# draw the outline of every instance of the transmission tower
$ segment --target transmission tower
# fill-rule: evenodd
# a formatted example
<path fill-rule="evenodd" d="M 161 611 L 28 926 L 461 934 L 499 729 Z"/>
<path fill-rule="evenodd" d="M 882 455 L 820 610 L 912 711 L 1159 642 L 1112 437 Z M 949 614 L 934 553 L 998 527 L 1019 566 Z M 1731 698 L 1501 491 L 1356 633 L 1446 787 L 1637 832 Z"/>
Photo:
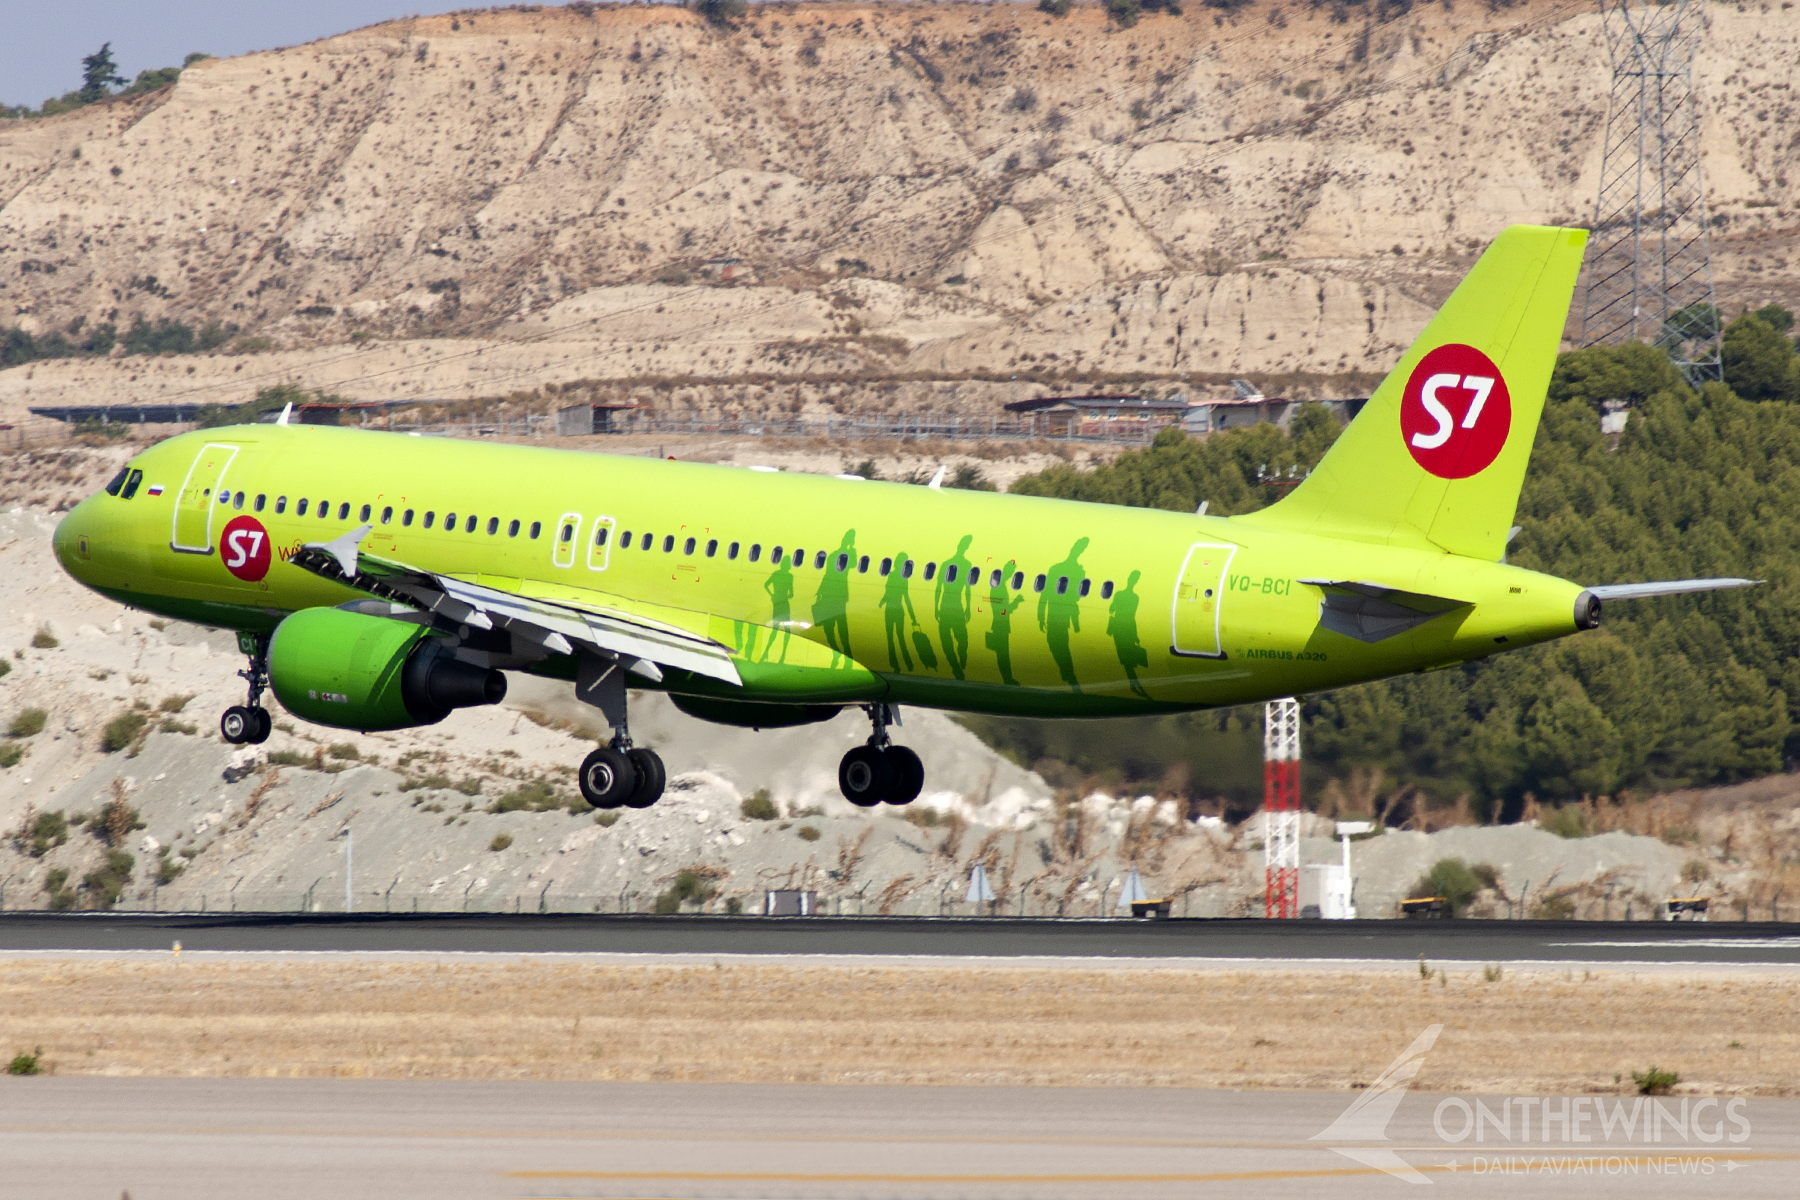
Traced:
<path fill-rule="evenodd" d="M 1271 918 L 1293 918 L 1298 916 L 1300 806 L 1299 801 L 1300 750 L 1299 707 L 1295 698 L 1283 698 L 1265 704 L 1265 793 L 1264 816 L 1265 884 L 1265 916 Z"/>
<path fill-rule="evenodd" d="M 1587 285 L 1581 340 L 1587 346 L 1645 340 L 1663 347 L 1692 384 L 1721 378 L 1720 339 L 1699 160 L 1701 129 L 1691 70 L 1706 19 L 1702 0 L 1600 0 L 1612 71 L 1612 86 L 1595 222 L 1589 246 Z"/>

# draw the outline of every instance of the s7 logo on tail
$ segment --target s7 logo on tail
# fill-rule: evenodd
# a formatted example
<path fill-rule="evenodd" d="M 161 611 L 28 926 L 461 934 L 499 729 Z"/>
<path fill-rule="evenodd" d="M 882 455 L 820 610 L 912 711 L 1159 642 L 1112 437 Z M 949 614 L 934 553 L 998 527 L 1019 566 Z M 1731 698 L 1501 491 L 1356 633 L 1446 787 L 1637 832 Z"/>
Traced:
<path fill-rule="evenodd" d="M 1447 343 L 1428 352 L 1412 370 L 1403 393 L 1401 408 L 1401 433 L 1414 460 L 1429 473 L 1443 479 L 1462 479 L 1482 472 L 1499 456 L 1510 431 L 1512 411 L 1505 380 L 1491 359 L 1481 351 L 1463 343 Z"/>

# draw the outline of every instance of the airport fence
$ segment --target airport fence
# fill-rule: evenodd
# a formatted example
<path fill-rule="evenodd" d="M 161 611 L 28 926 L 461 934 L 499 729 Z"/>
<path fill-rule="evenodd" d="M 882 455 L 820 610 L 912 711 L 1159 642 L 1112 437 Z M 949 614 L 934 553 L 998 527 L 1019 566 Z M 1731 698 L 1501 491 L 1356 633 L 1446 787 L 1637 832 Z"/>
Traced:
<path fill-rule="evenodd" d="M 788 437 L 848 442 L 871 440 L 958 441 L 1041 440 L 1130 445 L 1146 445 L 1167 422 L 1155 423 L 1135 418 L 1073 420 L 1036 414 L 981 417 L 939 412 L 852 415 L 829 418 L 673 415 L 613 413 L 609 428 L 591 431 L 593 436 L 626 435 L 709 435 L 759 437 Z M 472 438 L 514 437 L 535 438 L 558 433 L 556 415 L 492 420 L 469 419 L 418 421 L 371 417 L 364 422 L 370 427 L 424 435 Z"/>

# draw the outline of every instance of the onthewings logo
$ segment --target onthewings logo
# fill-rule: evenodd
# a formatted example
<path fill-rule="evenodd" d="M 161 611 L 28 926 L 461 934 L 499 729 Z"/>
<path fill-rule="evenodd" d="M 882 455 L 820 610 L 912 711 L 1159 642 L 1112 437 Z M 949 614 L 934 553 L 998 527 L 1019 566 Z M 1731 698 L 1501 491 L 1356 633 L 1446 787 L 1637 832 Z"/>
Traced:
<path fill-rule="evenodd" d="M 269 538 L 265 529 L 256 518 L 246 515 L 236 517 L 227 524 L 220 538 L 221 559 L 227 570 L 237 578 L 250 582 L 261 581 L 269 570 L 272 558 Z"/>
<path fill-rule="evenodd" d="M 1441 1024 L 1430 1025 L 1326 1130 L 1309 1139 L 1333 1142 L 1387 1142 L 1386 1128 L 1443 1028 Z M 1332 1145 L 1330 1149 L 1357 1162 L 1414 1183 L 1425 1184 L 1431 1180 L 1403 1160 L 1389 1147 L 1378 1145 Z"/>
<path fill-rule="evenodd" d="M 1506 443 L 1512 416 L 1509 391 L 1499 369 L 1482 351 L 1466 344 L 1451 343 L 1435 347 L 1416 364 L 1404 389 L 1401 410 L 1402 437 L 1416 462 L 1432 475 L 1445 479 L 1462 479 L 1478 474 L 1492 463 Z"/>

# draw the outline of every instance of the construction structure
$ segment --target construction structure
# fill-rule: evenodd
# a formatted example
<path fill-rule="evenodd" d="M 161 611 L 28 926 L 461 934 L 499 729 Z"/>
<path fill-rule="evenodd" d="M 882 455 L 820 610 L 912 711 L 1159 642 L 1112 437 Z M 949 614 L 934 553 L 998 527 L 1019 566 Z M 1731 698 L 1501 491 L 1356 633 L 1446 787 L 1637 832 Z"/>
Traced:
<path fill-rule="evenodd" d="M 1265 797 L 1264 810 L 1265 916 L 1269 918 L 1297 918 L 1299 914 L 1300 850 L 1300 738 L 1298 701 L 1290 697 L 1265 703 Z"/>
<path fill-rule="evenodd" d="M 1692 385 L 1721 378 L 1720 318 L 1716 307 L 1700 167 L 1701 130 L 1692 74 L 1694 60 L 1707 17 L 1701 0 L 1602 0 L 1601 8 L 1612 71 L 1612 87 L 1595 218 L 1588 249 L 1586 293 L 1580 342 L 1585 346 L 1641 341 L 1662 346 Z"/>

